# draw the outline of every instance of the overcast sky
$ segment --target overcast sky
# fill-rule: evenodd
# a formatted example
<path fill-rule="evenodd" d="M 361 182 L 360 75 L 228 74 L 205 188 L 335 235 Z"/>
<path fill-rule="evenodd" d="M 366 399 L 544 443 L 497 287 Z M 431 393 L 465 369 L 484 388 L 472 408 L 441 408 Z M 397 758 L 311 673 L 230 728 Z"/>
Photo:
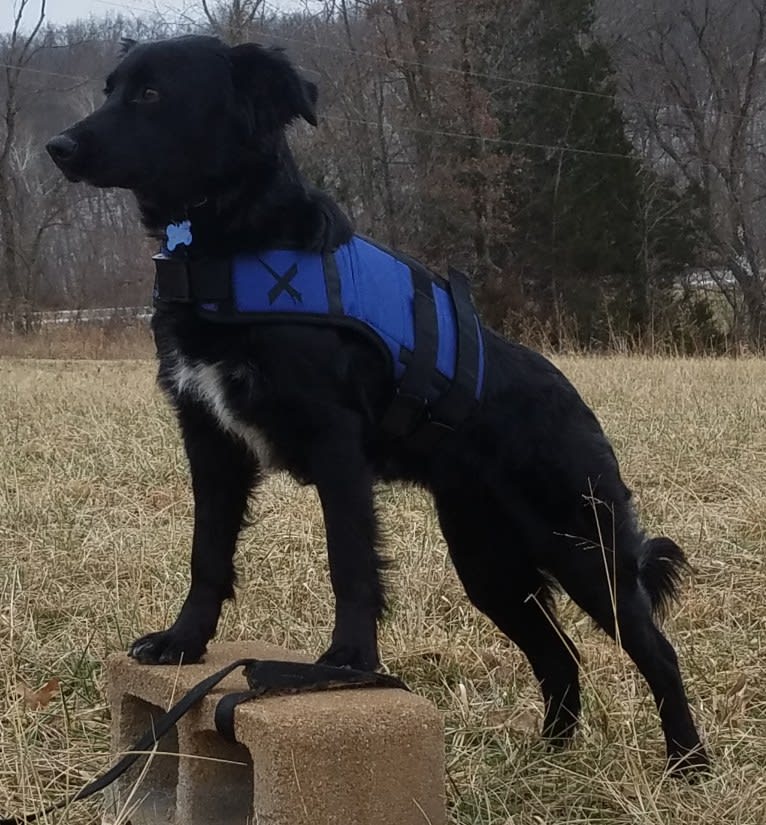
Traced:
<path fill-rule="evenodd" d="M 201 3 L 189 0 L 185 2 L 162 0 L 138 0 L 134 2 L 130 0 L 46 0 L 46 20 L 58 24 L 92 16 L 102 17 L 109 13 L 140 14 L 142 10 L 151 11 L 157 7 L 161 9 L 201 7 Z M 10 32 L 15 14 L 19 6 L 19 0 L 0 0 L 0 32 Z M 35 23 L 40 6 L 40 0 L 28 0 L 24 18 L 28 28 Z M 302 0 L 269 0 L 269 6 L 287 10 L 304 7 Z"/>

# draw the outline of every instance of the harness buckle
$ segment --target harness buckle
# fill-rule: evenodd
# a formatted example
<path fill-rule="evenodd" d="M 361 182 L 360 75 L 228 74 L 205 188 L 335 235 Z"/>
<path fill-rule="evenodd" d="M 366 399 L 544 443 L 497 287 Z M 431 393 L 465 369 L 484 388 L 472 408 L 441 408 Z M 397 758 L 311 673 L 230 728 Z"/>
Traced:
<path fill-rule="evenodd" d="M 152 257 L 155 264 L 155 282 L 154 293 L 155 301 L 166 301 L 188 303 L 192 301 L 188 270 L 186 261 L 169 257 L 163 254 L 159 254 Z"/>
<path fill-rule="evenodd" d="M 448 434 L 454 432 L 454 427 L 433 418 L 430 404 L 422 397 L 402 392 L 398 388 L 395 396 L 381 421 L 382 428 L 392 437 L 405 440 L 408 445 L 420 450 L 429 450 L 441 441 Z"/>

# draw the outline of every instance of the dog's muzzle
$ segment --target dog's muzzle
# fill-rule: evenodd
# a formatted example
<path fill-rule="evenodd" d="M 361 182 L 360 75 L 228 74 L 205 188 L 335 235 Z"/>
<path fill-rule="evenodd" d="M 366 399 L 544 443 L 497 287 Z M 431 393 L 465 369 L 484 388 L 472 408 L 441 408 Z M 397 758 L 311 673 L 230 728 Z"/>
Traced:
<path fill-rule="evenodd" d="M 62 133 L 52 138 L 46 145 L 46 150 L 54 162 L 58 167 L 70 181 L 77 181 L 81 179 L 72 172 L 71 166 L 77 155 L 80 147 L 78 142 L 71 137 Z"/>

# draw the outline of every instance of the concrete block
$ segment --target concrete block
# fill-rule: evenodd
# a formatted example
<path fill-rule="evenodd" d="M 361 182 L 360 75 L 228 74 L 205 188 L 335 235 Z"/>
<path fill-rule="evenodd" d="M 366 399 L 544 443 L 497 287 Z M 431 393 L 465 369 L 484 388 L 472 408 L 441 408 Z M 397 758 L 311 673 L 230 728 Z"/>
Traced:
<path fill-rule="evenodd" d="M 443 722 L 439 711 L 427 700 L 397 689 L 349 689 L 257 699 L 237 707 L 235 732 L 240 744 L 232 745 L 217 734 L 213 721 L 215 705 L 222 694 L 248 688 L 240 669 L 228 677 L 178 724 L 175 732 L 164 739 L 136 787 L 142 767 L 137 765 L 116 784 L 110 805 L 116 810 L 130 798 L 136 809 L 130 816 L 131 825 L 422 825 L 445 825 Z M 126 750 L 150 726 L 152 721 L 196 683 L 236 659 L 245 657 L 305 661 L 310 657 L 260 642 L 212 644 L 203 664 L 180 667 L 141 665 L 121 653 L 108 659 L 108 688 L 112 714 L 112 741 L 115 754 Z"/>

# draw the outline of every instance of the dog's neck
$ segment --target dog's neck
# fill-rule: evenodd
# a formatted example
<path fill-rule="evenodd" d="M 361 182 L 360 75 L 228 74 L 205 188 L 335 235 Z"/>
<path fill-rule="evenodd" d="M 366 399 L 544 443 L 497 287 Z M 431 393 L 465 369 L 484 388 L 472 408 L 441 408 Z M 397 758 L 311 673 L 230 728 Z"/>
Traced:
<path fill-rule="evenodd" d="M 277 158 L 254 160 L 244 164 L 240 173 L 234 178 L 237 182 L 224 188 L 214 183 L 180 203 L 164 202 L 159 198 L 136 194 L 144 225 L 151 236 L 164 240 L 167 224 L 189 220 L 194 241 L 185 252 L 195 258 L 225 256 L 268 248 L 292 248 L 313 251 L 325 251 L 334 249 L 348 241 L 353 232 L 350 223 L 341 210 L 329 196 L 310 186 L 300 174 L 289 150 L 285 143 Z"/>

